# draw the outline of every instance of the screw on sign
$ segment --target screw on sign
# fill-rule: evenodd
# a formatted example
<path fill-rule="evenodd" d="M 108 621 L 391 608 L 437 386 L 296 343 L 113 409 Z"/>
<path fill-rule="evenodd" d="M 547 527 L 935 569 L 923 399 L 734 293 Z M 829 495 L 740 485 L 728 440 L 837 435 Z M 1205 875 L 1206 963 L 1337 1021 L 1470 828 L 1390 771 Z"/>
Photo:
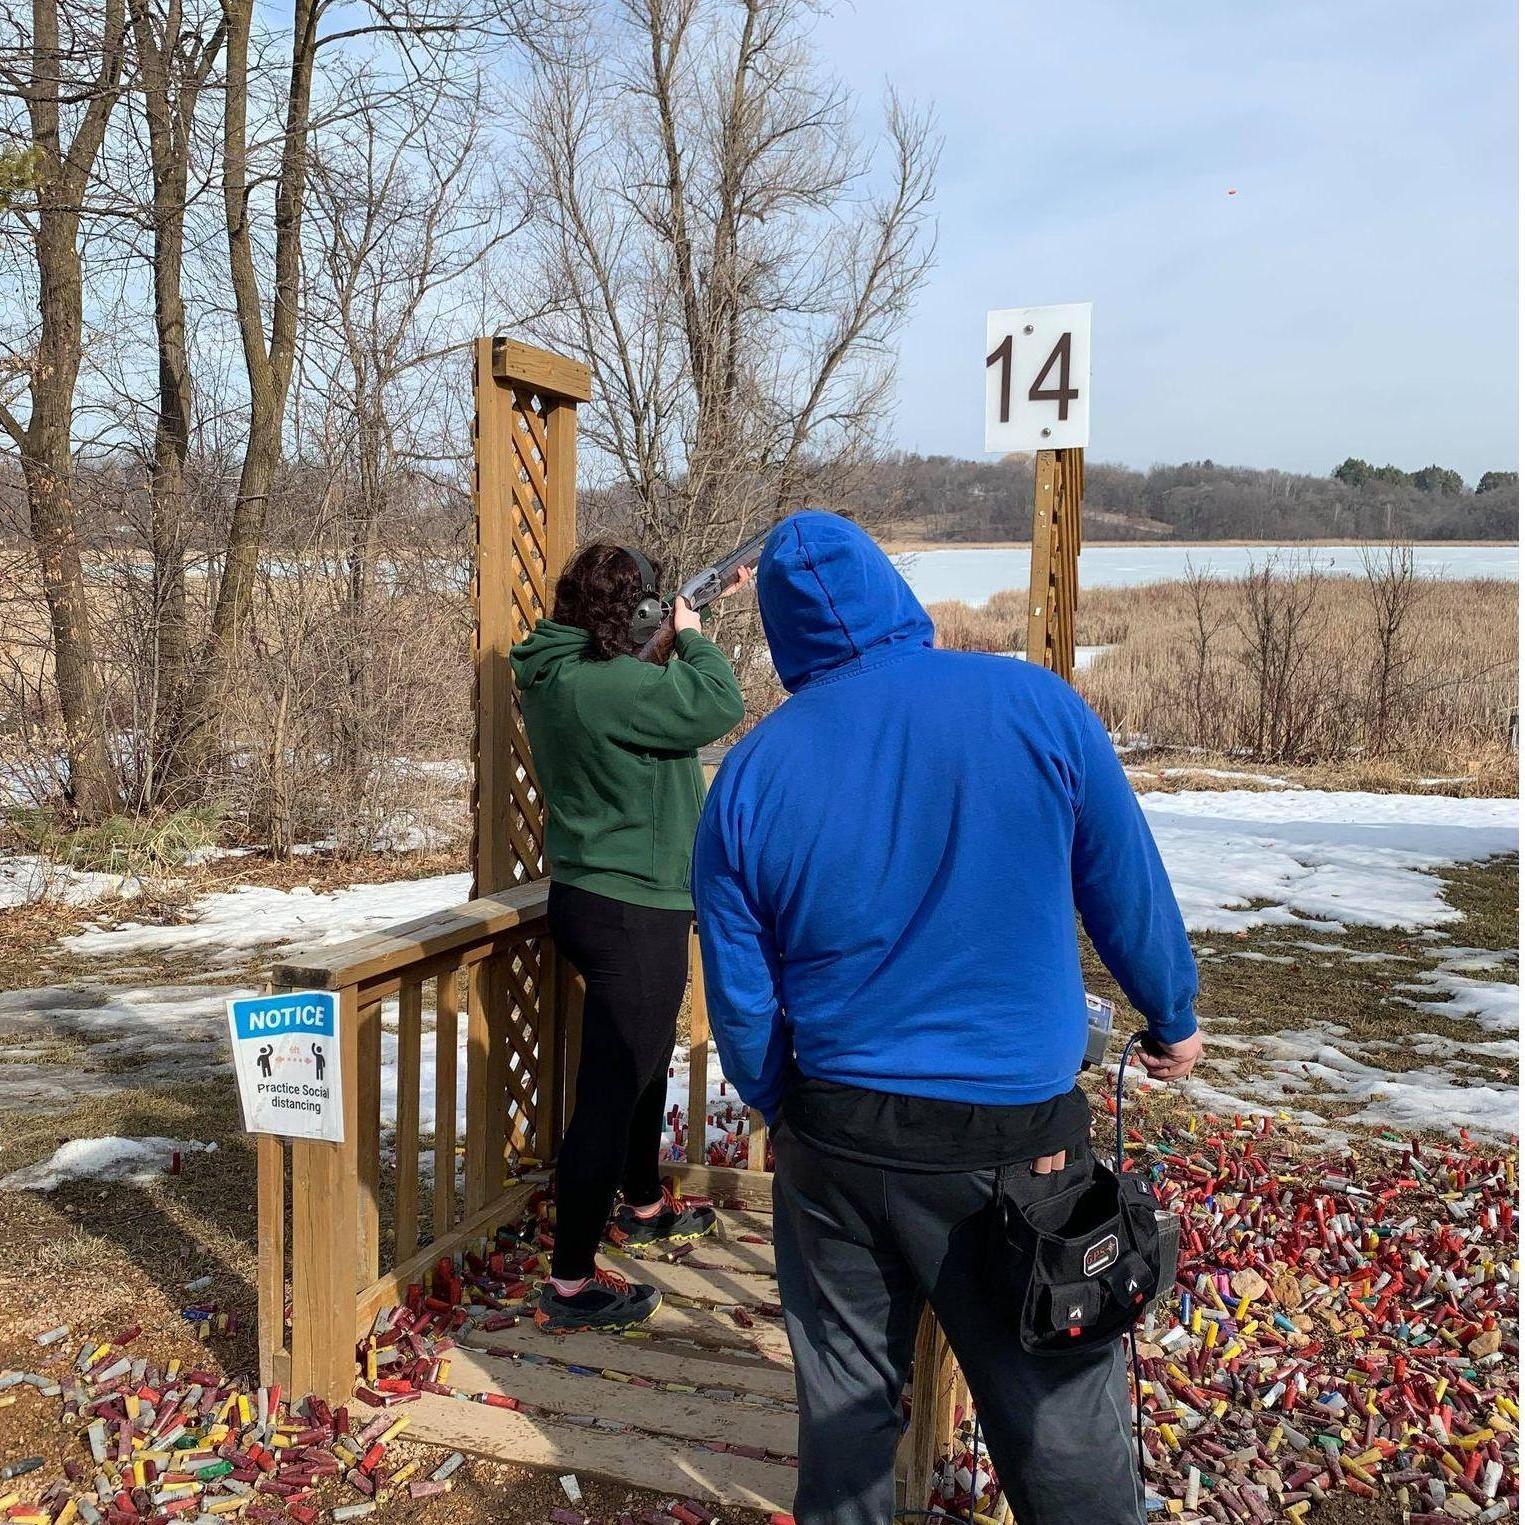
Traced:
<path fill-rule="evenodd" d="M 1251 1124 L 1196 1121 L 1148 1136 L 1129 1130 L 1133 1168 L 1149 1171 L 1183 1219 L 1182 1260 L 1174 1300 L 1140 1331 L 1141 1403 L 1149 1489 L 1174 1521 L 1258 1525 L 1274 1520 L 1307 1521 L 1318 1503 L 1339 1496 L 1394 1503 L 1412 1525 L 1501 1520 L 1514 1512 L 1518 1495 L 1518 1267 L 1514 1227 L 1517 1151 L 1487 1148 L 1462 1134 L 1459 1146 L 1441 1149 L 1386 1136 L 1368 1147 L 1308 1158 L 1280 1146 L 1267 1118 Z M 966 1433 L 931 1481 L 933 1506 L 967 1511 L 972 1479 L 978 1479 L 977 1514 L 997 1508 L 995 1490 L 972 1459 Z"/>

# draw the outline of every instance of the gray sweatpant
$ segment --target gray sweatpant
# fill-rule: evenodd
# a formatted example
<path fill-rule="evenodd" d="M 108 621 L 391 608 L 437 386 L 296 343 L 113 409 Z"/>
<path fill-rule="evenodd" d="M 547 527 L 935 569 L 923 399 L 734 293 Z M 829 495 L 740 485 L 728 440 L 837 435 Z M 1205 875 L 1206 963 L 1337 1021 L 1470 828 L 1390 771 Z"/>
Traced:
<path fill-rule="evenodd" d="M 981 1214 L 993 1195 L 995 1171 L 925 1173 L 877 1168 L 828 1156 L 800 1141 L 784 1126 L 775 1131 L 775 1244 L 779 1285 L 796 1369 L 800 1414 L 800 1466 L 794 1516 L 800 1525 L 889 1525 L 894 1516 L 893 1466 L 915 1333 L 924 1302 L 929 1299 L 969 1383 L 991 1458 L 1020 1525 L 1144 1525 L 1143 1495 L 1132 1453 L 1122 1341 L 1090 1353 L 1028 1355 L 1018 1343 L 1014 1320 L 989 1292 L 982 1268 L 988 1242 Z M 1061 1191 L 1076 1180 L 1082 1162 L 1072 1161 L 1063 1172 L 1036 1177 L 1020 1167 L 1009 1173 L 1008 1195 L 1024 1203 Z"/>

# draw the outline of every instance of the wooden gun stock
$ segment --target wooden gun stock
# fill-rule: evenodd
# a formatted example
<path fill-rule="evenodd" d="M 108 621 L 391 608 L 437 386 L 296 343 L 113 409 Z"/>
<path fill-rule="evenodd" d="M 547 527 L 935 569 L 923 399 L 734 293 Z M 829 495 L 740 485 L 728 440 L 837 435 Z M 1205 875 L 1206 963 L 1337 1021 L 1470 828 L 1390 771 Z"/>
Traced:
<path fill-rule="evenodd" d="M 676 628 L 670 614 L 637 653 L 639 660 L 660 665 L 665 663 L 671 658 L 676 638 Z"/>

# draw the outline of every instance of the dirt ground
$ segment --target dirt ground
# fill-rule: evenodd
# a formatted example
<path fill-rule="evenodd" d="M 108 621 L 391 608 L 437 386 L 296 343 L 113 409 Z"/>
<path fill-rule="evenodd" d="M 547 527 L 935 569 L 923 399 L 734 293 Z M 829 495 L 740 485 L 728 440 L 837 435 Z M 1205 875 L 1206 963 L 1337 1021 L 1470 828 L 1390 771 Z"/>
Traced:
<path fill-rule="evenodd" d="M 63 1322 L 72 1326 L 58 1359 L 92 1335 L 107 1340 L 130 1323 L 143 1325 L 133 1350 L 238 1375 L 255 1368 L 255 1218 L 253 1153 L 240 1128 L 232 1078 L 179 1089 L 147 1083 L 134 1087 L 126 1070 L 127 1089 L 50 1111 L 0 1113 L 0 1173 L 47 1157 L 62 1141 L 101 1134 L 156 1135 L 216 1142 L 215 1152 L 186 1154 L 181 1172 L 140 1187 L 74 1183 L 47 1194 L 0 1192 L 0 1368 L 41 1369 L 35 1335 Z M 1447 874 L 1447 897 L 1464 915 L 1439 940 L 1421 941 L 1397 932 L 1351 930 L 1341 941 L 1348 951 L 1377 958 L 1327 962 L 1289 945 L 1301 934 L 1281 927 L 1237 937 L 1198 934 L 1192 940 L 1203 958 L 1201 1013 L 1210 1044 L 1215 1019 L 1231 1017 L 1237 1035 L 1278 1032 L 1299 1021 L 1335 1021 L 1360 1036 L 1399 1045 L 1413 1032 L 1454 1036 L 1459 1048 L 1477 1028 L 1407 1007 L 1395 991 L 1393 972 L 1436 967 L 1449 946 L 1498 950 L 1507 961 L 1517 946 L 1518 861 L 1502 859 Z M 541 1522 L 565 1499 L 555 1476 L 472 1460 L 448 1496 L 384 1505 L 378 1516 L 423 1522 Z M 87 911 L 50 907 L 0 914 L 0 989 L 64 982 L 81 972 L 55 949 L 57 937 L 88 920 Z M 58 1424 L 58 1401 L 23 1387 L 14 1405 L 0 1412 L 0 1461 L 41 1454 L 46 1464 L 28 1483 L 60 1477 L 64 1461 L 81 1457 L 82 1441 Z M 320 887 L 383 876 L 382 863 L 243 866 L 238 873 L 288 875 Z M 583 1477 L 584 1508 L 596 1518 L 658 1506 L 661 1499 Z M 201 1344 L 179 1311 L 192 1299 L 185 1285 L 210 1275 L 211 1287 L 194 1295 L 232 1315 L 232 1327 Z M 1317 1525 L 1397 1520 L 1396 1511 L 1341 1499 L 1309 1516 Z M 1246 1058 L 1220 1052 L 1206 1064 L 1213 1083 L 1231 1091 Z M 182 968 L 139 969 L 133 983 L 179 978 Z M 1479 1058 L 1478 1071 L 1505 1082 L 1513 1067 Z M 1093 990 L 1111 985 L 1087 949 L 1087 976 Z M 1305 1105 L 1338 1120 L 1341 1107 L 1310 1096 Z M 723 1517 L 736 1525 L 761 1525 L 761 1517 L 727 1509 Z M 418 860 L 396 859 L 397 878 L 419 873 Z"/>

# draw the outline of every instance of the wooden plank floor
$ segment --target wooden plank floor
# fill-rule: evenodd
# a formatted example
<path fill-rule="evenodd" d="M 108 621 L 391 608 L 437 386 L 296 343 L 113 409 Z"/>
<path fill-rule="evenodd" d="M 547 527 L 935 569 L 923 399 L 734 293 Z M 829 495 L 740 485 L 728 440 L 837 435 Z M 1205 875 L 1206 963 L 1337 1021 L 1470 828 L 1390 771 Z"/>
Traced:
<path fill-rule="evenodd" d="M 792 1368 L 782 1322 L 754 1310 L 778 1303 L 769 1216 L 755 1211 L 720 1212 L 717 1232 L 675 1263 L 611 1256 L 604 1262 L 621 1274 L 662 1288 L 665 1303 L 643 1329 L 629 1334 L 547 1334 L 526 1317 L 508 1330 L 468 1333 L 452 1360 L 449 1384 L 462 1394 L 499 1393 L 527 1405 L 527 1413 L 431 1394 L 408 1407 L 412 1437 L 508 1461 L 619 1480 L 661 1493 L 782 1512 L 792 1507 L 797 1429 Z M 732 1317 L 738 1306 L 753 1320 L 749 1329 Z"/>

